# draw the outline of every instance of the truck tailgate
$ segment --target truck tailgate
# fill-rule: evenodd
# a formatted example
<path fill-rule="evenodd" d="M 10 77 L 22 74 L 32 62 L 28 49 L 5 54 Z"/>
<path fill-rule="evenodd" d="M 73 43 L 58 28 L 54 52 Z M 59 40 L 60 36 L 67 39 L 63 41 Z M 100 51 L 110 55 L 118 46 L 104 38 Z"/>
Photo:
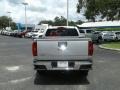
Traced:
<path fill-rule="evenodd" d="M 72 39 L 68 38 L 70 39 L 41 39 L 37 41 L 37 50 L 38 54 L 37 58 L 41 60 L 78 60 L 83 59 L 81 60 L 88 59 L 88 41 L 90 41 L 86 38 L 70 38 Z M 63 45 L 63 48 L 60 47 Z"/>

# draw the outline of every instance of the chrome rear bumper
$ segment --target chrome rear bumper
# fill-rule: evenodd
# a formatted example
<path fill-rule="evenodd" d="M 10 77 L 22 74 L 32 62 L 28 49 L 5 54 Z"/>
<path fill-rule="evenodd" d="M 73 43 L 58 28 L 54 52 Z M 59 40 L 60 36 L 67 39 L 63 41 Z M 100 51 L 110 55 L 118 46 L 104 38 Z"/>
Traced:
<path fill-rule="evenodd" d="M 73 61 L 75 60 L 69 61 L 65 61 L 69 63 L 68 67 L 59 67 L 57 66 L 57 62 L 61 62 L 59 61 L 44 61 L 34 60 L 33 65 L 34 65 L 34 69 L 37 70 L 88 70 L 92 69 L 92 60 L 87 60 L 89 61 L 85 60 L 87 61 Z"/>

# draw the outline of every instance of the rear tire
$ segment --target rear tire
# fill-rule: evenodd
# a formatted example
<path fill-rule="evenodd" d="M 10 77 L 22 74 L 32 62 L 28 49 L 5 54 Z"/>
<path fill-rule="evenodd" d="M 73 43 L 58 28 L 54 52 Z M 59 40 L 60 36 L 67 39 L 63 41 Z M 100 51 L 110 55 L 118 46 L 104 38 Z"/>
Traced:
<path fill-rule="evenodd" d="M 84 70 L 82 71 L 83 70 L 80 71 L 81 75 L 85 76 L 89 76 L 88 75 L 89 70 Z"/>
<path fill-rule="evenodd" d="M 100 43 L 101 44 L 103 40 L 102 41 L 102 37 L 98 37 L 97 43 Z"/>
<path fill-rule="evenodd" d="M 46 70 L 37 70 L 37 73 L 41 75 L 45 74 Z"/>

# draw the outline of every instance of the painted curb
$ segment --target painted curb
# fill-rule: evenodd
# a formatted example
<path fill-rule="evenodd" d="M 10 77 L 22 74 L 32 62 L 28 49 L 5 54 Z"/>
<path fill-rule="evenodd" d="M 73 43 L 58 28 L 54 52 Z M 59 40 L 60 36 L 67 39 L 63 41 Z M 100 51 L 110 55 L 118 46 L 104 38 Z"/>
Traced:
<path fill-rule="evenodd" d="M 99 45 L 100 48 L 109 50 L 120 51 L 120 49 L 118 49 L 108 48 L 101 45 Z"/>

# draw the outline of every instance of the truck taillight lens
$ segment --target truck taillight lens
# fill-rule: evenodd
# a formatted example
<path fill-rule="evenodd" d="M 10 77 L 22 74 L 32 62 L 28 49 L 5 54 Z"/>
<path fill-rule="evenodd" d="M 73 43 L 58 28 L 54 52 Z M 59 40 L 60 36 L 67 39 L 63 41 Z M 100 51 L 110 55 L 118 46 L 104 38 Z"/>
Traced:
<path fill-rule="evenodd" d="M 32 45 L 32 52 L 33 56 L 37 56 L 37 42 L 33 42 Z"/>
<path fill-rule="evenodd" d="M 93 55 L 93 49 L 94 51 L 93 42 L 91 41 L 89 41 L 88 46 L 88 55 L 91 56 Z"/>

